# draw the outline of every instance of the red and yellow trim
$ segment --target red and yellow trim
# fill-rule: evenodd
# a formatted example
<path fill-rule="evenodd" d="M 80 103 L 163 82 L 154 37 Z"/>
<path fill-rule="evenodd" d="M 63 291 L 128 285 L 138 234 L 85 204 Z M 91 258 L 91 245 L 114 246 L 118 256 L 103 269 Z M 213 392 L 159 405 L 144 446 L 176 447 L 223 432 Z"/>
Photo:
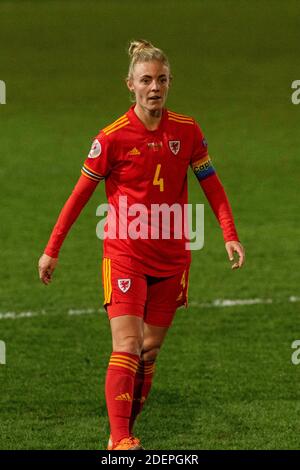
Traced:
<path fill-rule="evenodd" d="M 111 260 L 108 258 L 103 258 L 102 271 L 103 280 L 104 294 L 104 305 L 109 304 L 111 301 L 112 290 L 111 273 Z"/>
<path fill-rule="evenodd" d="M 144 364 L 144 375 L 150 375 L 154 374 L 155 367 L 155 363 L 154 362 L 146 361 Z"/>
<path fill-rule="evenodd" d="M 111 124 L 107 126 L 102 130 L 104 134 L 108 135 L 123 127 L 125 127 L 130 122 L 126 114 L 122 116 L 121 117 Z"/>
<path fill-rule="evenodd" d="M 85 162 L 81 170 L 81 174 L 90 179 L 94 181 L 100 181 L 104 179 L 104 176 L 92 170 Z"/>
<path fill-rule="evenodd" d="M 112 353 L 112 354 L 110 358 L 109 366 L 115 366 L 129 369 L 129 370 L 135 374 L 137 370 L 139 361 L 138 359 L 135 359 L 122 354 L 116 353 Z"/>
<path fill-rule="evenodd" d="M 194 121 L 193 118 L 190 117 L 185 115 L 173 112 L 168 110 L 168 118 L 169 120 L 185 124 L 190 124 L 194 125 Z"/>
<path fill-rule="evenodd" d="M 188 298 L 189 278 L 189 270 L 185 270 L 182 275 L 181 279 L 180 284 L 181 287 L 180 292 L 176 300 L 176 302 L 180 302 L 180 305 L 185 305 L 187 308 L 188 302 Z"/>
<path fill-rule="evenodd" d="M 154 374 L 155 368 L 155 361 L 140 361 L 138 365 L 137 372 L 140 376 L 149 375 L 150 375 Z"/>
<path fill-rule="evenodd" d="M 186 290 L 186 295 L 185 304 L 184 304 L 186 308 L 188 307 L 188 303 L 189 287 L 189 277 L 188 275 Z"/>

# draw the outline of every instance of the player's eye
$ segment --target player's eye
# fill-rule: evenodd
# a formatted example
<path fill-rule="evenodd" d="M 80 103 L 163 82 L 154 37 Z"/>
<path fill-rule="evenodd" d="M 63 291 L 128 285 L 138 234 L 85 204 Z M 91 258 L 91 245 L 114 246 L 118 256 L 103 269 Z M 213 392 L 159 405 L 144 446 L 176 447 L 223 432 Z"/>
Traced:
<path fill-rule="evenodd" d="M 165 77 L 160 79 L 160 83 L 161 85 L 165 85 L 167 82 L 167 78 Z"/>

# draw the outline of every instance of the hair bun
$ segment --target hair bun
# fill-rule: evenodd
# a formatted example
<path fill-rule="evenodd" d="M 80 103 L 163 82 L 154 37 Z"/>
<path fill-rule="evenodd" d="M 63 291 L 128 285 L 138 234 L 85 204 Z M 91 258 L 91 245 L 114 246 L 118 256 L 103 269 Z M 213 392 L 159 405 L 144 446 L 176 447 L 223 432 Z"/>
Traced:
<path fill-rule="evenodd" d="M 141 63 L 153 61 L 158 61 L 165 65 L 169 70 L 169 75 L 171 79 L 170 65 L 167 57 L 164 52 L 160 49 L 154 46 L 151 42 L 141 39 L 139 40 L 131 40 L 128 48 L 128 52 L 130 59 L 129 69 L 128 71 L 127 80 L 132 80 L 133 76 L 134 69 L 137 63 Z"/>
<path fill-rule="evenodd" d="M 128 53 L 130 57 L 132 57 L 137 53 L 141 51 L 142 49 L 147 48 L 151 48 L 155 47 L 151 44 L 151 42 L 144 40 L 133 40 L 135 41 L 131 41 L 129 46 Z"/>

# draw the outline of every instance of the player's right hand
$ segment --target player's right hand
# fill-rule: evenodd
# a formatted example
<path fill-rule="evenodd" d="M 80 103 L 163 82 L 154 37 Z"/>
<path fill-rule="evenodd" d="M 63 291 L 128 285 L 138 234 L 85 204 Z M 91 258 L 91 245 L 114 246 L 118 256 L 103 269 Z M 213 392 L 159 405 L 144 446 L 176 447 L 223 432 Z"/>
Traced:
<path fill-rule="evenodd" d="M 50 283 L 52 279 L 52 275 L 54 271 L 58 261 L 58 258 L 53 258 L 49 256 L 44 253 L 40 258 L 39 261 L 38 266 L 39 272 L 39 276 L 42 282 L 46 285 Z"/>

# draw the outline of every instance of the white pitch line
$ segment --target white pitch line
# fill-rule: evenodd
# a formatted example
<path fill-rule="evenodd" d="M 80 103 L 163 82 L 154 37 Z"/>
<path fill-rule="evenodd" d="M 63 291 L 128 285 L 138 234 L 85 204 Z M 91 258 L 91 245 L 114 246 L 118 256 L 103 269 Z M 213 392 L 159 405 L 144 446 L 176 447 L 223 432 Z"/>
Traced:
<path fill-rule="evenodd" d="M 211 308 L 212 307 L 217 307 L 221 308 L 224 307 L 228 307 L 244 305 L 266 304 L 270 304 L 273 303 L 273 299 L 261 299 L 257 298 L 255 299 L 238 299 L 234 300 L 228 299 L 217 299 L 209 303 L 200 303 L 196 301 L 193 301 L 189 302 L 189 306 L 202 308 L 207 307 Z"/>
<path fill-rule="evenodd" d="M 74 315 L 72 316 L 79 315 L 84 315 L 93 314 L 99 312 L 100 312 L 101 309 L 97 309 L 89 308 L 87 309 L 69 309 L 68 311 L 68 315 Z"/>
<path fill-rule="evenodd" d="M 15 312 L 6 312 L 4 313 L 0 312 L 0 319 L 13 319 L 28 318 L 32 317 L 45 315 L 48 314 L 44 310 L 40 312 L 29 312 L 31 311 L 17 313 Z"/>
<path fill-rule="evenodd" d="M 204 308 L 222 308 L 240 306 L 248 306 L 260 304 L 285 303 L 295 303 L 300 302 L 300 296 L 290 296 L 287 300 L 262 299 L 258 298 L 250 299 L 216 299 L 211 302 L 202 303 L 197 301 L 190 301 L 189 304 L 190 307 Z M 39 312 L 35 312 L 27 311 L 18 313 L 9 311 L 7 312 L 0 312 L 0 320 L 6 319 L 10 319 L 14 320 L 18 319 L 35 317 L 44 316 L 48 314 L 46 310 L 43 310 Z M 88 315 L 99 313 L 105 313 L 105 308 L 99 308 L 97 309 L 93 308 L 88 308 L 84 309 L 69 309 L 67 313 L 69 316 L 73 316 Z"/>
<path fill-rule="evenodd" d="M 69 309 L 68 311 L 68 315 L 72 316 L 81 315 L 85 315 L 99 313 L 106 313 L 105 309 L 103 308 L 96 309 L 90 308 L 86 309 Z"/>

